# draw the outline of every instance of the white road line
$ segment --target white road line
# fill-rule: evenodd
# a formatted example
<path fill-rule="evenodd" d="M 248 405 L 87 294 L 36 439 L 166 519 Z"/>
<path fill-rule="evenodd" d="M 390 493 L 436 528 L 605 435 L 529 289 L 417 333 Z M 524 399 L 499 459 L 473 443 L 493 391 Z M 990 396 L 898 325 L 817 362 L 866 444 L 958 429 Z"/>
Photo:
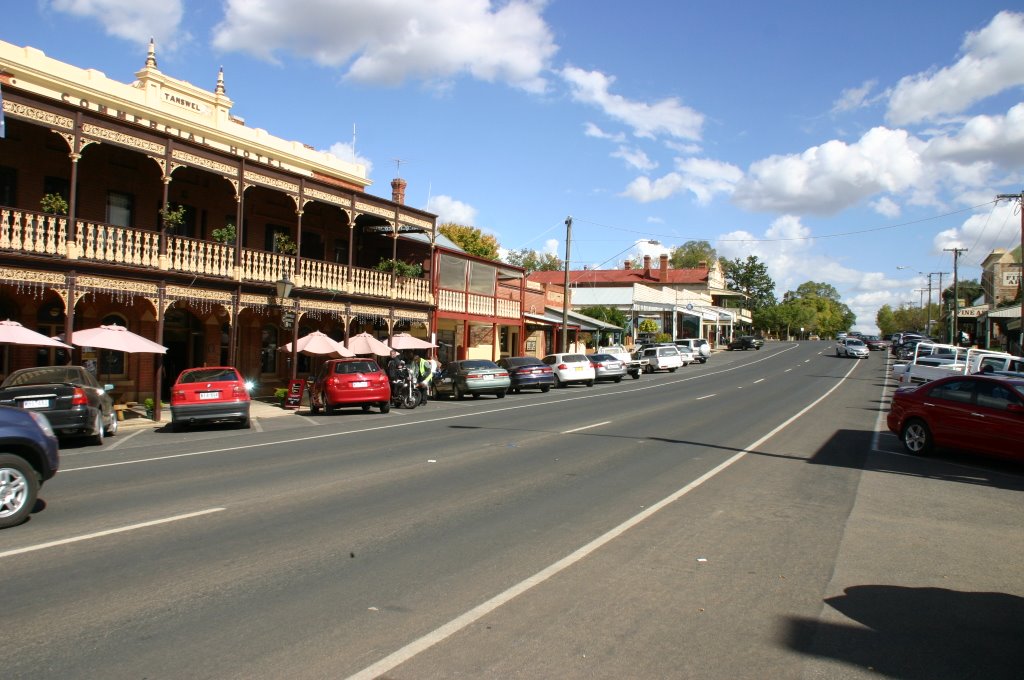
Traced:
<path fill-rule="evenodd" d="M 257 432 L 261 433 L 264 431 L 261 423 L 258 417 L 254 417 L 250 418 L 250 427 Z"/>
<path fill-rule="evenodd" d="M 577 432 L 608 424 L 613 421 L 603 421 L 603 422 L 592 424 L 569 430 L 561 432 L 560 434 L 568 434 Z"/>
<path fill-rule="evenodd" d="M 713 397 L 718 395 L 715 393 L 707 395 L 706 395 L 699 397 L 698 397 L 694 400 L 701 400 Z"/>
<path fill-rule="evenodd" d="M 103 450 L 108 451 L 118 448 L 117 447 L 145 431 L 140 429 L 133 433 L 128 435 L 119 436 Z"/>
<path fill-rule="evenodd" d="M 849 377 L 858 364 L 854 364 L 839 382 L 822 395 L 762 437 L 706 473 L 675 492 L 565 557 L 483 603 L 353 675 L 347 680 L 374 680 L 472 624 L 515 598 L 577 563 L 589 555 L 711 479 L 741 459 L 787 427 L 830 395 Z"/>
<path fill-rule="evenodd" d="M 620 398 L 625 394 L 673 387 L 679 383 L 691 381 L 734 371 L 747 366 L 769 360 L 779 353 L 760 357 L 748 363 L 703 373 L 697 375 L 667 380 L 651 385 L 644 385 L 607 392 L 568 397 L 552 401 L 533 402 L 484 410 L 475 410 L 444 416 L 432 417 L 429 421 L 433 423 L 522 409 L 549 408 L 549 404 L 591 399 Z M 120 466 L 139 464 L 221 453 L 235 452 L 270 446 L 283 445 L 328 438 L 345 437 L 355 434 L 419 425 L 424 420 L 414 420 L 326 434 L 300 437 L 270 442 L 255 443 L 200 451 L 100 464 L 75 468 L 61 468 L 61 474 Z M 783 349 L 778 353 L 796 350 L 797 344 Z"/>
<path fill-rule="evenodd" d="M 756 384 L 764 381 L 766 379 L 762 378 L 754 381 L 754 384 Z"/>
<path fill-rule="evenodd" d="M 793 369 L 789 368 L 791 369 L 785 369 L 784 373 L 785 372 L 789 372 Z"/>
<path fill-rule="evenodd" d="M 222 511 L 227 508 L 213 508 L 199 511 L 127 526 L 44 543 L 11 550 L 0 553 L 0 558 L 36 551 L 124 532 L 196 517 Z"/>

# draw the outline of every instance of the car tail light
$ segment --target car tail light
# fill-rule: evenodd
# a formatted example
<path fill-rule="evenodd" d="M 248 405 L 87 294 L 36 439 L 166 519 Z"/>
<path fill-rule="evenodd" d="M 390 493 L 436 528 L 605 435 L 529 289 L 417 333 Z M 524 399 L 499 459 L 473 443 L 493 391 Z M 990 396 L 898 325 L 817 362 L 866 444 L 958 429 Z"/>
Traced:
<path fill-rule="evenodd" d="M 171 398 L 172 402 L 183 401 L 187 398 L 183 389 L 178 389 L 172 391 Z"/>
<path fill-rule="evenodd" d="M 328 386 L 337 388 L 341 383 L 340 379 L 336 376 L 332 376 L 326 380 Z"/>
<path fill-rule="evenodd" d="M 480 379 L 482 376 L 482 374 L 467 374 L 466 377 L 467 380 L 472 379 Z"/>
<path fill-rule="evenodd" d="M 509 373 L 507 371 L 503 371 L 496 374 L 495 373 L 496 377 L 508 377 Z"/>
<path fill-rule="evenodd" d="M 88 405 L 88 400 L 87 396 L 85 392 L 82 388 L 76 387 L 74 390 L 72 400 L 72 405 Z"/>
<path fill-rule="evenodd" d="M 560 370 L 567 370 L 568 368 L 568 366 L 564 363 L 560 363 L 557 368 Z"/>
<path fill-rule="evenodd" d="M 234 398 L 238 398 L 246 396 L 247 392 L 244 386 L 239 384 L 234 384 L 232 387 L 232 395 Z"/>
<path fill-rule="evenodd" d="M 600 362 L 592 362 L 594 367 L 597 368 L 602 368 L 605 366 Z"/>

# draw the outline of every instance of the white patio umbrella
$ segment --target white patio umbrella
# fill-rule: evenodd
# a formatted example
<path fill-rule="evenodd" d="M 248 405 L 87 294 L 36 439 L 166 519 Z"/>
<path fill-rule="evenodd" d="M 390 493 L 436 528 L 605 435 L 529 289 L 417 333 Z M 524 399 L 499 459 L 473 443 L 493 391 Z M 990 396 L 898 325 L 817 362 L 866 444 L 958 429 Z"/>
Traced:
<path fill-rule="evenodd" d="M 166 353 L 167 348 L 132 332 L 120 325 L 113 324 L 72 332 L 72 344 L 79 346 L 98 348 L 131 353 Z"/>
<path fill-rule="evenodd" d="M 298 339 L 296 346 L 298 352 L 308 355 L 335 355 L 341 357 L 352 357 L 356 354 L 339 342 L 335 341 L 325 334 L 319 331 L 313 331 Z M 292 343 L 288 343 L 281 347 L 279 351 L 292 352 Z"/>
<path fill-rule="evenodd" d="M 397 350 L 409 350 L 435 348 L 437 345 L 428 341 L 418 338 L 407 333 L 399 333 L 392 336 L 391 343 L 391 347 Z"/>
<path fill-rule="evenodd" d="M 2 320 L 0 324 L 0 344 L 16 344 L 21 345 L 71 348 L 71 345 L 66 344 L 57 339 L 51 338 L 23 326 L 18 322 L 10 320 Z"/>
<path fill-rule="evenodd" d="M 348 349 L 357 354 L 373 354 L 381 356 L 389 356 L 391 349 L 389 346 L 369 334 L 364 332 L 349 338 L 347 343 Z"/>

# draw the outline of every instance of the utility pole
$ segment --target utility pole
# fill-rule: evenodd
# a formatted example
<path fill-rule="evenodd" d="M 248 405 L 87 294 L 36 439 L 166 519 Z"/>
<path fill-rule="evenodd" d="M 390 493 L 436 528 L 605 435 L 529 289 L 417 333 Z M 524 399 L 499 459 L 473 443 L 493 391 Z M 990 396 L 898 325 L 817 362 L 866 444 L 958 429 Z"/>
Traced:
<path fill-rule="evenodd" d="M 942 250 L 952 252 L 954 265 L 953 270 L 953 303 L 954 301 L 952 322 L 950 326 L 950 344 L 957 344 L 956 342 L 958 337 L 957 333 L 959 304 L 958 295 L 958 259 L 960 254 L 969 250 L 965 248 L 952 248 L 946 248 Z"/>
<path fill-rule="evenodd" d="M 1018 287 L 1020 291 L 1024 292 L 1024 191 L 1018 194 L 998 194 L 996 200 L 1016 200 L 1018 203 L 1018 212 L 1021 218 L 1021 244 L 1018 280 Z M 1018 339 L 1018 353 L 1024 353 L 1024 293 L 1021 298 L 1020 325 Z"/>
<path fill-rule="evenodd" d="M 561 352 L 568 352 L 568 312 L 569 308 L 570 262 L 571 240 L 572 217 L 568 216 L 565 221 L 567 229 L 566 234 L 564 273 L 563 308 L 563 313 L 561 333 Z"/>

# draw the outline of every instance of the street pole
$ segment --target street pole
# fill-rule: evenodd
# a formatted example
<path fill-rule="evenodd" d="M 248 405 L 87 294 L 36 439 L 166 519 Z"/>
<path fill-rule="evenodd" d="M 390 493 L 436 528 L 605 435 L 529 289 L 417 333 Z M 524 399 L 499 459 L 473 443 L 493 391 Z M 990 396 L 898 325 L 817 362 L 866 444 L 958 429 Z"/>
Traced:
<path fill-rule="evenodd" d="M 571 239 L 572 217 L 568 216 L 565 221 L 566 227 L 565 259 L 564 266 L 563 312 L 562 318 L 561 339 L 561 352 L 567 352 L 568 342 L 568 319 L 569 303 L 570 265 Z"/>
<path fill-rule="evenodd" d="M 965 248 L 957 248 L 946 248 L 942 250 L 953 252 L 953 314 L 952 321 L 950 325 L 950 344 L 957 344 L 958 313 L 959 309 L 958 290 L 958 259 L 960 254 L 969 251 Z"/>

